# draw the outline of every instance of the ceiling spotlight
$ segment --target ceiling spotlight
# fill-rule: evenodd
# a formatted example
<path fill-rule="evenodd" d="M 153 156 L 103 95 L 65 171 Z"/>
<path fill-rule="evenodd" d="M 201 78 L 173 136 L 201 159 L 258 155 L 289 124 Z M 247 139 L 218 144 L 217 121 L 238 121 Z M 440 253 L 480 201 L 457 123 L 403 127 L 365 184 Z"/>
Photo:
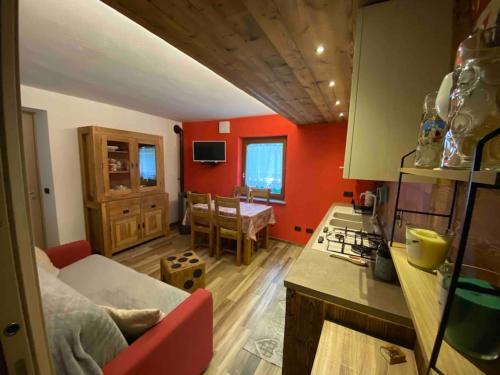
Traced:
<path fill-rule="evenodd" d="M 344 117 L 344 113 L 342 111 L 339 115 L 339 117 Z"/>
<path fill-rule="evenodd" d="M 336 100 L 335 105 L 338 106 L 341 104 L 340 100 Z"/>
<path fill-rule="evenodd" d="M 322 45 L 320 45 L 316 47 L 316 54 L 320 55 L 325 51 L 325 47 Z"/>
<path fill-rule="evenodd" d="M 330 88 L 335 86 L 335 81 L 331 80 L 328 85 Z"/>

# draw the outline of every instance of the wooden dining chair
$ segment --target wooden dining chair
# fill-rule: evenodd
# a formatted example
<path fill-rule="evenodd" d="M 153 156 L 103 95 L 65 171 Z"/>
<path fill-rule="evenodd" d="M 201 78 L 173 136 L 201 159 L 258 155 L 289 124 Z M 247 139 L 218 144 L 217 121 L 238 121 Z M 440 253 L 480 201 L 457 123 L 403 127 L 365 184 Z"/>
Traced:
<path fill-rule="evenodd" d="M 248 203 L 250 196 L 249 197 L 250 188 L 246 186 L 234 186 L 233 189 L 233 197 L 244 198 Z"/>
<path fill-rule="evenodd" d="M 251 188 L 249 194 L 249 202 L 253 202 L 255 197 L 256 198 L 260 198 L 264 199 L 266 205 L 270 205 L 270 198 L 271 190 L 269 189 L 263 189 Z"/>
<path fill-rule="evenodd" d="M 236 265 L 241 265 L 242 255 L 242 242 L 243 238 L 242 227 L 242 221 L 240 207 L 240 201 L 238 197 L 230 198 L 216 196 L 215 201 L 215 219 L 216 241 L 216 258 L 219 260 L 222 252 L 221 239 L 223 238 L 236 240 Z M 235 213 L 227 213 L 223 211 L 224 208 L 235 209 Z"/>
<path fill-rule="evenodd" d="M 260 198 L 264 199 L 264 203 L 267 205 L 270 205 L 270 199 L 271 189 L 263 189 L 251 188 L 249 196 L 250 196 L 249 202 L 254 203 L 254 198 Z M 269 246 L 269 224 L 265 228 L 257 233 L 258 238 L 257 245 L 258 245 L 257 249 L 261 246 L 268 250 Z"/>
<path fill-rule="evenodd" d="M 190 217 L 191 233 L 191 246 L 194 251 L 197 246 L 197 241 L 196 239 L 197 233 L 207 234 L 209 241 L 209 250 L 210 256 L 214 256 L 213 230 L 214 224 L 213 219 L 211 199 L 211 193 L 204 194 L 200 194 L 189 192 L 187 193 L 188 201 L 188 208 Z M 206 210 L 194 207 L 192 207 L 197 204 L 206 204 L 207 208 Z"/>

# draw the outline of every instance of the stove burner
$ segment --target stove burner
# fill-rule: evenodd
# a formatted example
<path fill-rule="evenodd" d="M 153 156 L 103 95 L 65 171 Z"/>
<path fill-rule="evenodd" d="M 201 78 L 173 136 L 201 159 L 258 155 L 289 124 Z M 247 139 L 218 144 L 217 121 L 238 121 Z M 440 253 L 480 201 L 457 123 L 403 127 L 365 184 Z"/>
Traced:
<path fill-rule="evenodd" d="M 363 256 L 371 256 L 373 251 L 377 249 L 367 246 L 358 244 L 354 244 L 350 246 L 353 253 Z"/>
<path fill-rule="evenodd" d="M 354 253 L 365 259 L 371 260 L 375 260 L 376 252 L 380 246 L 385 243 L 383 237 L 374 233 L 369 233 L 358 230 L 351 230 L 346 227 L 344 228 L 335 227 L 328 231 L 322 230 L 326 234 L 318 238 L 318 243 L 323 243 L 326 238 L 327 246 L 327 251 L 345 254 Z M 341 246 L 340 250 L 331 248 L 329 245 L 333 243 L 342 245 Z M 350 246 L 349 250 L 346 251 L 346 245 Z"/>

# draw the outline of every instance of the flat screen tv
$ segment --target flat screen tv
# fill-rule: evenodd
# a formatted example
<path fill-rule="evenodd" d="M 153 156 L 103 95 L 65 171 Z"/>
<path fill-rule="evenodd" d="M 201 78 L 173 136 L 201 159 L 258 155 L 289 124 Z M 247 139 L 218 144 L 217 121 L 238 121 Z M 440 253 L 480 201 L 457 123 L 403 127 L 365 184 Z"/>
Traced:
<path fill-rule="evenodd" d="M 193 161 L 198 162 L 212 163 L 225 162 L 226 160 L 226 141 L 193 141 Z"/>

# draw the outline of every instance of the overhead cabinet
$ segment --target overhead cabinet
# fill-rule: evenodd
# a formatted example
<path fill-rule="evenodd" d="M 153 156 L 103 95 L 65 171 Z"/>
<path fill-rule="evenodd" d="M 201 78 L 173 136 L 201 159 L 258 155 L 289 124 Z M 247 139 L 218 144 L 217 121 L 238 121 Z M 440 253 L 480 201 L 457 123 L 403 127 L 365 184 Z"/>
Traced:
<path fill-rule="evenodd" d="M 94 249 L 107 256 L 131 246 L 168 233 L 168 194 L 164 192 L 163 138 L 159 136 L 93 126 L 79 128 L 80 153 L 87 237 L 91 242 Z"/>
<path fill-rule="evenodd" d="M 407 0 L 393 0 L 369 6 L 360 9 L 356 24 L 354 57 L 348 129 L 343 174 L 343 178 L 373 180 L 396 181 L 399 175 L 400 157 L 416 147 L 417 136 L 424 98 L 429 93 L 438 90 L 443 77 L 452 69 L 452 0 L 423 0 L 419 1 Z"/>

